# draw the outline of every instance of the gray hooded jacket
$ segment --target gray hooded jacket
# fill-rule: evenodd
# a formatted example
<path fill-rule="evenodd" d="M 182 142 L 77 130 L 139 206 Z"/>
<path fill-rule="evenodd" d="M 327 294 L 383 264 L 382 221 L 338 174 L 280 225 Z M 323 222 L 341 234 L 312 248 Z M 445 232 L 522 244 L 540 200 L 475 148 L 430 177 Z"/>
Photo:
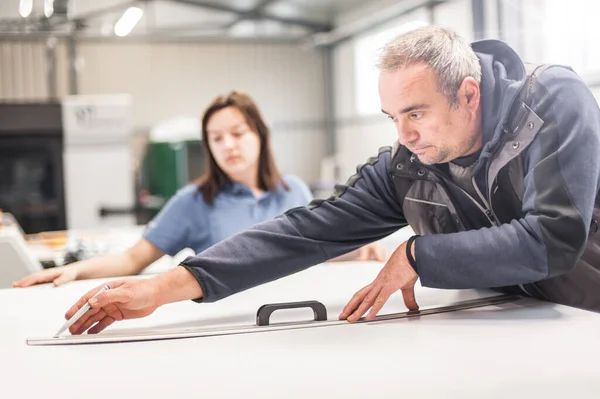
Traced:
<path fill-rule="evenodd" d="M 424 166 L 403 146 L 381 149 L 378 156 L 368 160 L 346 184 L 337 186 L 331 198 L 313 201 L 308 207 L 295 208 L 275 219 L 255 226 L 214 246 L 182 263 L 196 278 L 204 293 L 203 301 L 215 301 L 254 286 L 286 276 L 345 253 L 384 237 L 408 224 L 421 236 L 415 241 L 416 267 L 423 286 L 452 289 L 481 288 L 519 289 L 523 293 L 554 302 L 600 311 L 600 234 L 595 235 L 600 217 L 600 111 L 594 97 L 579 77 L 567 67 L 548 65 L 528 70 L 513 50 L 501 41 L 487 40 L 472 44 L 482 66 L 481 92 L 484 146 L 474 168 L 474 184 L 479 198 L 473 198 L 449 179 L 448 164 Z"/>

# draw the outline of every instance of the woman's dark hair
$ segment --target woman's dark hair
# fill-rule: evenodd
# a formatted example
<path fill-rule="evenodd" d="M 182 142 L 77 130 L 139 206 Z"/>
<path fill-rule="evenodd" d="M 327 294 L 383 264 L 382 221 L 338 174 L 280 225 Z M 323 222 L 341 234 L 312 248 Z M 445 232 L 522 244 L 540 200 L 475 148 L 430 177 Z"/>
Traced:
<path fill-rule="evenodd" d="M 265 123 L 259 110 L 252 98 L 245 93 L 237 91 L 233 91 L 227 94 L 216 97 L 206 109 L 201 119 L 202 143 L 206 161 L 206 171 L 199 179 L 194 182 L 202 192 L 205 203 L 212 205 L 216 196 L 223 186 L 231 182 L 224 171 L 218 166 L 210 149 L 208 143 L 207 124 L 213 114 L 227 107 L 235 107 L 243 114 L 250 129 L 258 134 L 260 142 L 258 181 L 259 188 L 263 190 L 277 190 L 277 184 L 281 183 L 285 190 L 289 190 L 289 186 L 284 182 L 274 160 L 270 144 L 270 131 Z"/>

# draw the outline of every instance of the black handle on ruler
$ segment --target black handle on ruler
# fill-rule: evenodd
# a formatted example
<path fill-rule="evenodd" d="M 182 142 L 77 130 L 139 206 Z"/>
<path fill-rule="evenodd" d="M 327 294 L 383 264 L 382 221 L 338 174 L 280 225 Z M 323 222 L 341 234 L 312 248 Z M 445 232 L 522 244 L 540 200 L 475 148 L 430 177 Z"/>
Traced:
<path fill-rule="evenodd" d="M 286 309 L 305 308 L 307 307 L 312 309 L 314 313 L 314 321 L 327 321 L 327 312 L 325 306 L 317 301 L 311 300 L 309 301 L 291 302 L 285 303 L 267 304 L 263 305 L 257 310 L 256 323 L 259 326 L 265 326 L 270 324 L 269 321 L 271 315 L 275 310 Z"/>

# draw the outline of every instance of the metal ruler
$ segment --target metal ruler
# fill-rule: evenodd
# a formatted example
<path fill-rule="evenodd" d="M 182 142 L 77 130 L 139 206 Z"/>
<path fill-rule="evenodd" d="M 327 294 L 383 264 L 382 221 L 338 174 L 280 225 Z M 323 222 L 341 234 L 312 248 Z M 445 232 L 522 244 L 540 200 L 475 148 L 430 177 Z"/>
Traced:
<path fill-rule="evenodd" d="M 225 327 L 207 327 L 176 329 L 142 332 L 134 334 L 103 333 L 95 335 L 91 334 L 81 335 L 70 335 L 47 338 L 28 338 L 25 342 L 29 345 L 61 345 L 128 342 L 216 336 L 243 334 L 333 326 L 373 323 L 384 321 L 425 316 L 503 304 L 517 301 L 523 297 L 515 295 L 501 295 L 497 296 L 459 302 L 451 305 L 407 312 L 379 315 L 374 320 L 368 321 L 364 318 L 352 323 L 345 320 L 327 320 L 326 309 L 322 303 L 315 301 L 294 302 L 278 304 L 269 304 L 261 306 L 257 312 L 257 324 Z M 315 315 L 315 321 L 291 322 L 270 324 L 268 319 L 275 310 L 308 307 L 312 309 Z"/>

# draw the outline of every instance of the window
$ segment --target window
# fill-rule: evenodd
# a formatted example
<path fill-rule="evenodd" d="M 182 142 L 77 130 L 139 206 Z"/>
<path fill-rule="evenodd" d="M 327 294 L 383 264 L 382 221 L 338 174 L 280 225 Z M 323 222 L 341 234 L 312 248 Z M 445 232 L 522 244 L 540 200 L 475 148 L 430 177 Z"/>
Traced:
<path fill-rule="evenodd" d="M 398 24 L 361 38 L 357 39 L 354 46 L 355 84 L 355 104 L 357 115 L 368 115 L 379 114 L 381 111 L 380 101 L 377 88 L 378 78 L 378 72 L 376 65 L 380 54 L 385 44 L 396 36 L 402 33 L 427 25 L 426 19 L 422 17 L 403 24 Z"/>
<path fill-rule="evenodd" d="M 523 33 L 526 38 L 526 46 L 525 57 L 528 61 L 569 65 L 584 78 L 589 75 L 597 75 L 600 71 L 600 52 L 597 48 L 597 44 L 600 39 L 600 28 L 596 20 L 600 12 L 600 2 L 585 0 L 571 0 L 567 3 L 553 0 L 539 0 L 524 5 L 523 16 L 535 16 Z"/>

